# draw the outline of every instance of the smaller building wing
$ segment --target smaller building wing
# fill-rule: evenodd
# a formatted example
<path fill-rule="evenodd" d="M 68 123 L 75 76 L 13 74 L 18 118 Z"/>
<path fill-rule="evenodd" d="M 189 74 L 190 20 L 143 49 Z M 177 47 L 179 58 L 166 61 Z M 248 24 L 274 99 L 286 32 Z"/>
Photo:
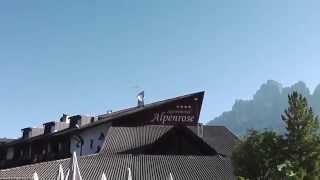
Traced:
<path fill-rule="evenodd" d="M 133 180 L 148 180 L 153 179 L 166 180 L 171 172 L 175 180 L 184 180 L 188 179 L 193 180 L 222 180 L 220 179 L 229 180 L 234 180 L 233 170 L 229 159 L 218 156 L 165 156 L 161 155 L 157 156 L 151 155 L 109 155 L 102 153 L 103 154 L 98 154 L 80 157 L 78 160 L 80 169 L 83 179 L 90 180 L 100 179 L 102 174 L 105 173 L 107 179 L 127 180 L 127 170 L 129 167 L 132 171 Z M 12 168 L 13 169 L 0 170 L 0 179 L 31 179 L 32 175 L 35 171 L 38 173 L 40 179 L 53 180 L 55 179 L 59 168 L 59 164 L 61 164 L 65 173 L 70 167 L 70 159 L 63 159 L 65 160 L 60 160 Z"/>

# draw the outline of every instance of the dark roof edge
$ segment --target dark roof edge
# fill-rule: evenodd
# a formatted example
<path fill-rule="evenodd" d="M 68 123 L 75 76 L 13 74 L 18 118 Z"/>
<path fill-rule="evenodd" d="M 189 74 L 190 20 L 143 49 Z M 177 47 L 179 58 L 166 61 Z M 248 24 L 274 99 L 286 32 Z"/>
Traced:
<path fill-rule="evenodd" d="M 5 146 L 9 146 L 20 143 L 32 142 L 33 141 L 44 138 L 50 138 L 50 137 L 63 135 L 76 132 L 81 131 L 85 129 L 97 126 L 101 124 L 107 123 L 122 117 L 133 114 L 134 113 L 140 112 L 140 111 L 155 107 L 155 106 L 174 101 L 194 96 L 199 95 L 204 97 L 205 91 L 200 91 L 193 93 L 184 95 L 159 101 L 144 105 L 143 107 L 133 107 L 113 112 L 108 116 L 100 120 L 85 125 L 79 128 L 69 128 L 50 134 L 43 134 L 26 139 L 24 139 L 20 138 L 7 143 L 3 144 Z M 99 116 L 97 117 L 102 116 L 104 115 L 98 115 Z"/>

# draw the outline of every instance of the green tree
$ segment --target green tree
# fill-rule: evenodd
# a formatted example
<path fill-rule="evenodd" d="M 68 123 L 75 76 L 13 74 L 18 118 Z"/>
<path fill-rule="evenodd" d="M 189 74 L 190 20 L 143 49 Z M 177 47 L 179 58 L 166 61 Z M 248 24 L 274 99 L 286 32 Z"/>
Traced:
<path fill-rule="evenodd" d="M 315 180 L 320 179 L 320 145 L 319 124 L 318 117 L 314 115 L 311 107 L 309 107 L 306 98 L 296 92 L 294 92 L 288 96 L 289 106 L 281 116 L 286 127 L 286 131 L 282 136 L 272 131 L 266 130 L 262 132 L 254 130 L 250 130 L 237 146 L 234 151 L 232 157 L 232 161 L 234 166 L 235 174 L 246 179 L 257 179 L 261 178 L 278 179 L 283 178 L 293 180 Z"/>
<path fill-rule="evenodd" d="M 296 92 L 294 92 L 288 96 L 289 101 L 289 106 L 282 115 L 282 119 L 286 126 L 286 132 L 283 138 L 284 142 L 284 147 L 282 147 L 283 153 L 282 151 L 283 158 L 286 162 L 290 162 L 293 167 L 289 169 L 300 179 L 318 179 L 320 172 L 320 168 L 319 164 L 320 160 L 320 147 L 319 124 L 318 117 L 314 115 L 311 107 L 309 107 L 306 98 Z"/>
<path fill-rule="evenodd" d="M 249 130 L 247 134 L 244 138 L 236 147 L 232 155 L 232 159 L 233 165 L 235 169 L 235 174 L 243 177 L 247 179 L 255 179 L 259 178 L 268 177 L 276 171 L 277 165 L 280 161 L 275 157 L 278 157 L 280 148 L 279 147 L 281 143 L 281 139 L 278 138 L 280 137 L 275 131 L 269 131 L 265 130 L 264 132 L 260 132 L 255 130 Z"/>

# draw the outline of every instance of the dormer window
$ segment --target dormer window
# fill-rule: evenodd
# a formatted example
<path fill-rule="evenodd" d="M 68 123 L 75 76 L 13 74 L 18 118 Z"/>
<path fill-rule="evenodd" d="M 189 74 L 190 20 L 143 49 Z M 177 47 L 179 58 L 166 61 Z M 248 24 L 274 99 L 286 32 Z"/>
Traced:
<path fill-rule="evenodd" d="M 70 120 L 70 124 L 69 128 L 79 128 L 84 125 L 89 124 L 91 121 L 91 117 L 89 117 L 81 115 L 76 115 L 74 116 L 73 116 L 69 118 Z"/>
<path fill-rule="evenodd" d="M 23 139 L 29 138 L 30 136 L 30 134 L 31 128 L 24 128 L 23 130 L 22 128 L 23 136 L 22 134 Z"/>
<path fill-rule="evenodd" d="M 24 139 L 29 138 L 40 135 L 44 133 L 44 129 L 42 128 L 33 128 L 30 127 L 22 129 L 22 134 L 23 132 L 22 138 Z"/>
<path fill-rule="evenodd" d="M 49 134 L 53 132 L 55 126 L 55 122 L 47 122 L 49 123 L 45 123 L 44 126 L 44 134 Z"/>

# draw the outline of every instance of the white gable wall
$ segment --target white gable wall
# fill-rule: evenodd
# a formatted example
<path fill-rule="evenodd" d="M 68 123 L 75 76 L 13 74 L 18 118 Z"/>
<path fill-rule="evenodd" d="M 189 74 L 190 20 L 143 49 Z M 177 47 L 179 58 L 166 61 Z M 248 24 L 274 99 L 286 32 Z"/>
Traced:
<path fill-rule="evenodd" d="M 82 131 L 78 134 L 72 137 L 70 142 L 70 149 L 71 153 L 75 151 L 77 155 L 80 155 L 81 148 L 81 143 L 79 142 L 79 138 L 76 136 L 80 136 L 83 140 L 82 150 L 82 154 L 81 155 L 85 155 L 94 154 L 97 152 L 97 148 L 100 147 L 100 149 L 103 145 L 104 139 L 106 138 L 100 139 L 99 138 L 103 132 L 104 136 L 108 135 L 107 134 L 107 132 L 110 126 L 110 123 L 103 123 L 103 124 L 90 128 L 88 128 Z M 92 147 L 90 146 L 91 142 L 92 139 L 93 141 Z M 77 145 L 78 143 L 78 147 Z"/>

